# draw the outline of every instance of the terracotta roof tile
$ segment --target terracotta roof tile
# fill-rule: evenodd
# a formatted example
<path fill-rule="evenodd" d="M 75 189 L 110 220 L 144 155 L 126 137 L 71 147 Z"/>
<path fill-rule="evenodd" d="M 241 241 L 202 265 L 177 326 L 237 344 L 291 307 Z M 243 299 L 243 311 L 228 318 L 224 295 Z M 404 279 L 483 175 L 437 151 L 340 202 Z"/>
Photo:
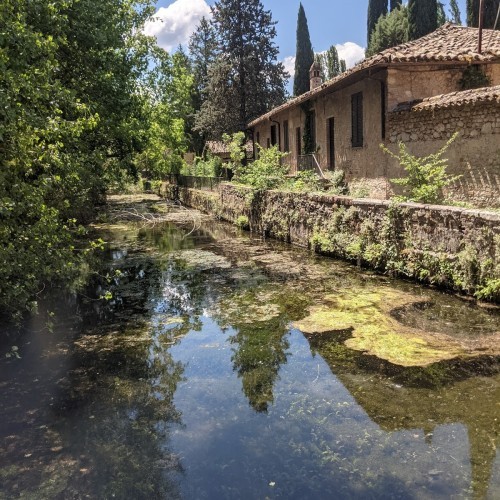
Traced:
<path fill-rule="evenodd" d="M 494 103 L 492 102 L 500 103 L 500 85 L 497 86 L 453 92 L 452 93 L 435 96 L 416 101 L 401 103 L 391 112 L 395 113 L 406 112 L 410 111 L 414 112 L 444 108 L 455 107 L 481 102 Z"/>
<path fill-rule="evenodd" d="M 446 23 L 435 31 L 419 39 L 387 49 L 367 59 L 340 75 L 324 83 L 318 87 L 279 106 L 249 123 L 249 128 L 275 115 L 279 112 L 301 103 L 323 92 L 334 88 L 350 76 L 370 68 L 409 63 L 462 62 L 466 63 L 500 61 L 500 30 L 483 30 L 483 49 L 481 54 L 477 54 L 478 36 L 479 29 L 454 25 L 450 23 Z"/>

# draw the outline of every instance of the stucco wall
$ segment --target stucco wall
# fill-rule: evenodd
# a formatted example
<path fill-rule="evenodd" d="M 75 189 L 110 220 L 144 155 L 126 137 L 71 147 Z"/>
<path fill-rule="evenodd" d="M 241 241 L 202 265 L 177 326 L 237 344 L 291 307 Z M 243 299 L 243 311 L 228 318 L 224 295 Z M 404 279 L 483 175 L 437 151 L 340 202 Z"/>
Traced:
<path fill-rule="evenodd" d="M 449 93 L 462 90 L 460 81 L 466 68 L 462 65 L 448 65 L 441 66 L 431 65 L 433 66 L 410 65 L 399 67 L 389 67 L 387 71 L 387 86 L 388 90 L 387 103 L 387 107 L 388 111 L 392 111 L 398 103 L 406 102 Z M 500 84 L 500 64 L 482 66 L 482 68 L 489 79 L 491 85 L 496 85 Z"/>
<path fill-rule="evenodd" d="M 250 190 L 228 184 L 222 184 L 217 195 L 185 188 L 166 189 L 170 196 L 176 195 L 187 205 L 214 214 L 227 221 L 234 222 L 242 215 L 248 216 L 251 230 L 301 246 L 307 246 L 321 252 L 357 262 L 380 271 L 401 275 L 469 293 L 480 291 L 500 280 L 500 214 L 449 207 L 405 203 L 393 206 L 389 201 L 364 199 L 358 200 L 346 197 L 312 194 L 302 194 L 270 191 L 249 197 Z M 500 300 L 500 286 L 497 291 L 496 300 Z"/>
<path fill-rule="evenodd" d="M 330 117 L 335 119 L 334 131 L 335 157 L 334 168 L 346 171 L 346 181 L 355 183 L 367 178 L 366 185 L 370 186 L 370 195 L 385 198 L 387 194 L 385 177 L 386 159 L 379 146 L 382 141 L 382 96 L 380 74 L 378 78 L 366 79 L 330 94 L 313 99 L 309 104 L 310 108 L 315 110 L 316 139 L 317 152 L 316 156 L 323 170 L 329 170 L 328 145 L 328 126 L 327 121 Z M 301 137 L 304 131 L 305 113 L 299 105 L 276 115 L 273 119 L 280 123 L 280 142 L 282 149 L 284 145 L 283 124 L 286 119 L 289 124 L 289 133 L 290 155 L 285 161 L 292 166 L 291 171 L 295 172 L 298 154 L 296 142 L 296 128 L 301 127 Z M 362 147 L 352 147 L 351 136 L 351 96 L 359 92 L 363 92 L 363 131 L 364 143 Z M 264 148 L 271 136 L 271 127 L 275 122 L 267 121 L 257 125 L 254 130 L 254 138 L 259 137 L 259 144 Z"/>
<path fill-rule="evenodd" d="M 399 103 L 461 90 L 459 82 L 465 69 L 463 65 L 444 64 L 440 66 L 407 65 L 380 71 L 355 83 L 312 99 L 307 105 L 315 111 L 317 157 L 323 170 L 329 170 L 327 120 L 333 117 L 335 121 L 335 169 L 344 170 L 349 186 L 360 193 L 359 187 L 372 198 L 386 199 L 395 193 L 389 179 L 403 176 L 404 172 L 398 164 L 380 150 L 380 142 L 391 144 L 399 140 L 411 143 L 411 150 L 417 154 L 427 154 L 437 151 L 455 130 L 463 129 L 464 133 L 450 151 L 450 172 L 466 173 L 451 194 L 460 200 L 469 201 L 480 206 L 500 206 L 498 191 L 498 136 L 489 132 L 498 125 L 496 119 L 478 127 L 484 115 L 460 117 L 461 112 L 430 112 L 418 119 L 408 114 L 396 118 L 390 113 L 385 114 L 386 133 L 383 138 L 382 82 L 385 82 L 386 109 L 390 111 Z M 297 163 L 296 128 L 301 127 L 301 137 L 304 131 L 305 113 L 299 104 L 277 114 L 273 120 L 259 123 L 254 130 L 254 138 L 259 136 L 261 146 L 265 147 L 271 136 L 271 126 L 279 122 L 280 144 L 284 148 L 283 123 L 288 119 L 290 154 L 284 161 L 291 165 L 291 172 L 295 172 Z M 364 143 L 362 147 L 351 147 L 351 96 L 358 92 L 363 92 L 363 129 Z M 490 77 L 492 84 L 500 84 L 500 64 L 485 66 L 486 74 Z M 414 132 L 412 127 L 416 127 L 420 131 Z M 496 107 L 494 113 L 499 114 Z"/>
<path fill-rule="evenodd" d="M 463 200 L 481 206 L 500 207 L 500 102 L 486 102 L 433 110 L 409 111 L 388 114 L 388 131 L 390 145 L 401 141 L 406 144 L 410 152 L 419 156 L 424 156 L 438 151 L 456 130 L 460 135 L 444 155 L 449 160 L 447 171 L 451 174 L 463 175 L 449 191 L 449 196 L 456 200 Z M 398 173 L 399 167 L 393 163 L 388 170 L 394 175 Z M 389 148 L 395 151 L 397 147 Z"/>

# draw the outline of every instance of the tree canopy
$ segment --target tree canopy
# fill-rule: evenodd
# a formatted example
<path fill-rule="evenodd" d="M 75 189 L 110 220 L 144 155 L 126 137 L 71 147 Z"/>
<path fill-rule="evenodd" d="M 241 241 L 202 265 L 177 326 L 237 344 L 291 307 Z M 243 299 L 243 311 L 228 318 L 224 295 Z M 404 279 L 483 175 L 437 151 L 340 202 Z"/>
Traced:
<path fill-rule="evenodd" d="M 370 42 L 371 35 L 380 17 L 387 15 L 387 7 L 388 3 L 387 0 L 369 0 L 368 4 L 367 23 L 367 42 Z M 391 11 L 394 6 L 392 4 L 396 2 L 391 1 Z"/>
<path fill-rule="evenodd" d="M 408 10 L 406 6 L 401 5 L 386 15 L 381 17 L 375 26 L 366 51 L 366 56 L 369 57 L 388 48 L 404 43 L 408 41 Z"/>
<path fill-rule="evenodd" d="M 35 309 L 37 299 L 43 290 L 70 283 L 76 278 L 82 259 L 92 246 L 78 241 L 84 224 L 93 214 L 94 208 L 110 185 L 125 178 L 134 178 L 140 165 L 139 157 L 150 146 L 154 115 L 164 118 L 166 113 L 151 113 L 151 106 L 168 105 L 168 115 L 175 118 L 187 112 L 182 104 L 184 93 L 189 87 L 187 77 L 175 73 L 177 65 L 164 53 L 164 63 L 155 69 L 158 83 L 180 81 L 167 100 L 149 86 L 152 76 L 150 68 L 152 53 L 160 54 L 153 40 L 142 34 L 143 23 L 155 12 L 149 0 L 101 0 L 97 9 L 94 0 L 64 1 L 39 0 L 35 2 L 8 0 L 0 3 L 2 30 L 0 38 L 0 186 L 0 313 L 10 318 L 20 318 L 23 313 Z"/>
<path fill-rule="evenodd" d="M 300 2 L 298 14 L 296 37 L 296 53 L 294 77 L 294 87 L 293 92 L 294 96 L 299 96 L 310 90 L 310 81 L 309 70 L 314 61 L 314 53 L 311 42 L 306 15 L 302 5 Z"/>
<path fill-rule="evenodd" d="M 260 0 L 219 0 L 212 8 L 213 17 L 211 22 L 216 36 L 218 56 L 212 64 L 208 65 L 204 101 L 196 115 L 196 128 L 208 138 L 220 139 L 223 133 L 229 133 L 246 129 L 248 122 L 284 101 L 286 93 L 285 88 L 287 77 L 283 64 L 277 61 L 278 49 L 274 42 L 276 35 L 275 23 L 270 12 L 265 10 Z"/>
<path fill-rule="evenodd" d="M 409 27 L 409 40 L 415 40 L 437 29 L 438 25 L 438 4 L 436 0 L 409 0 L 408 5 Z"/>
<path fill-rule="evenodd" d="M 499 8 L 500 0 L 484 0 L 483 27 L 489 29 L 493 29 Z M 480 0 L 467 0 L 467 25 L 473 27 L 478 27 L 479 23 L 479 10 Z M 497 25 L 496 29 L 500 29 L 500 25 Z"/>

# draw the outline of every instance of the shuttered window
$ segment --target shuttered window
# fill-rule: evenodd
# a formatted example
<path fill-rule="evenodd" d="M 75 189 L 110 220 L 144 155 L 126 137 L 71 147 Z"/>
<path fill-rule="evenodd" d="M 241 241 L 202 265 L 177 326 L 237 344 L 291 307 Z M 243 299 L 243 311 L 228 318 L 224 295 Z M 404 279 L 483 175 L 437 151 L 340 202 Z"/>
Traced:
<path fill-rule="evenodd" d="M 285 120 L 283 124 L 283 139 L 284 151 L 289 153 L 290 149 L 289 132 L 289 124 L 288 120 Z"/>
<path fill-rule="evenodd" d="M 362 92 L 351 95 L 352 127 L 352 147 L 363 147 L 363 96 Z"/>

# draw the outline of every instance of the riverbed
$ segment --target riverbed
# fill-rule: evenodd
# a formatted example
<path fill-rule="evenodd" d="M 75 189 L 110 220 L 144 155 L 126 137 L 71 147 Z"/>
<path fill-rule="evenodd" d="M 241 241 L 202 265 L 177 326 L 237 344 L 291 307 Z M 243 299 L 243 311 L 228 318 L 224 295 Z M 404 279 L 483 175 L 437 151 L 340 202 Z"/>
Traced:
<path fill-rule="evenodd" d="M 72 297 L 56 293 L 40 305 L 40 314 L 25 323 L 21 340 L 3 347 L 0 362 L 0 498 L 246 499 L 417 498 L 500 498 L 500 457 L 498 450 L 500 402 L 499 311 L 432 289 L 389 278 L 273 241 L 265 241 L 200 213 L 147 200 L 131 208 L 125 198 L 93 228 L 106 243 L 103 255 L 89 274 L 89 285 Z"/>

